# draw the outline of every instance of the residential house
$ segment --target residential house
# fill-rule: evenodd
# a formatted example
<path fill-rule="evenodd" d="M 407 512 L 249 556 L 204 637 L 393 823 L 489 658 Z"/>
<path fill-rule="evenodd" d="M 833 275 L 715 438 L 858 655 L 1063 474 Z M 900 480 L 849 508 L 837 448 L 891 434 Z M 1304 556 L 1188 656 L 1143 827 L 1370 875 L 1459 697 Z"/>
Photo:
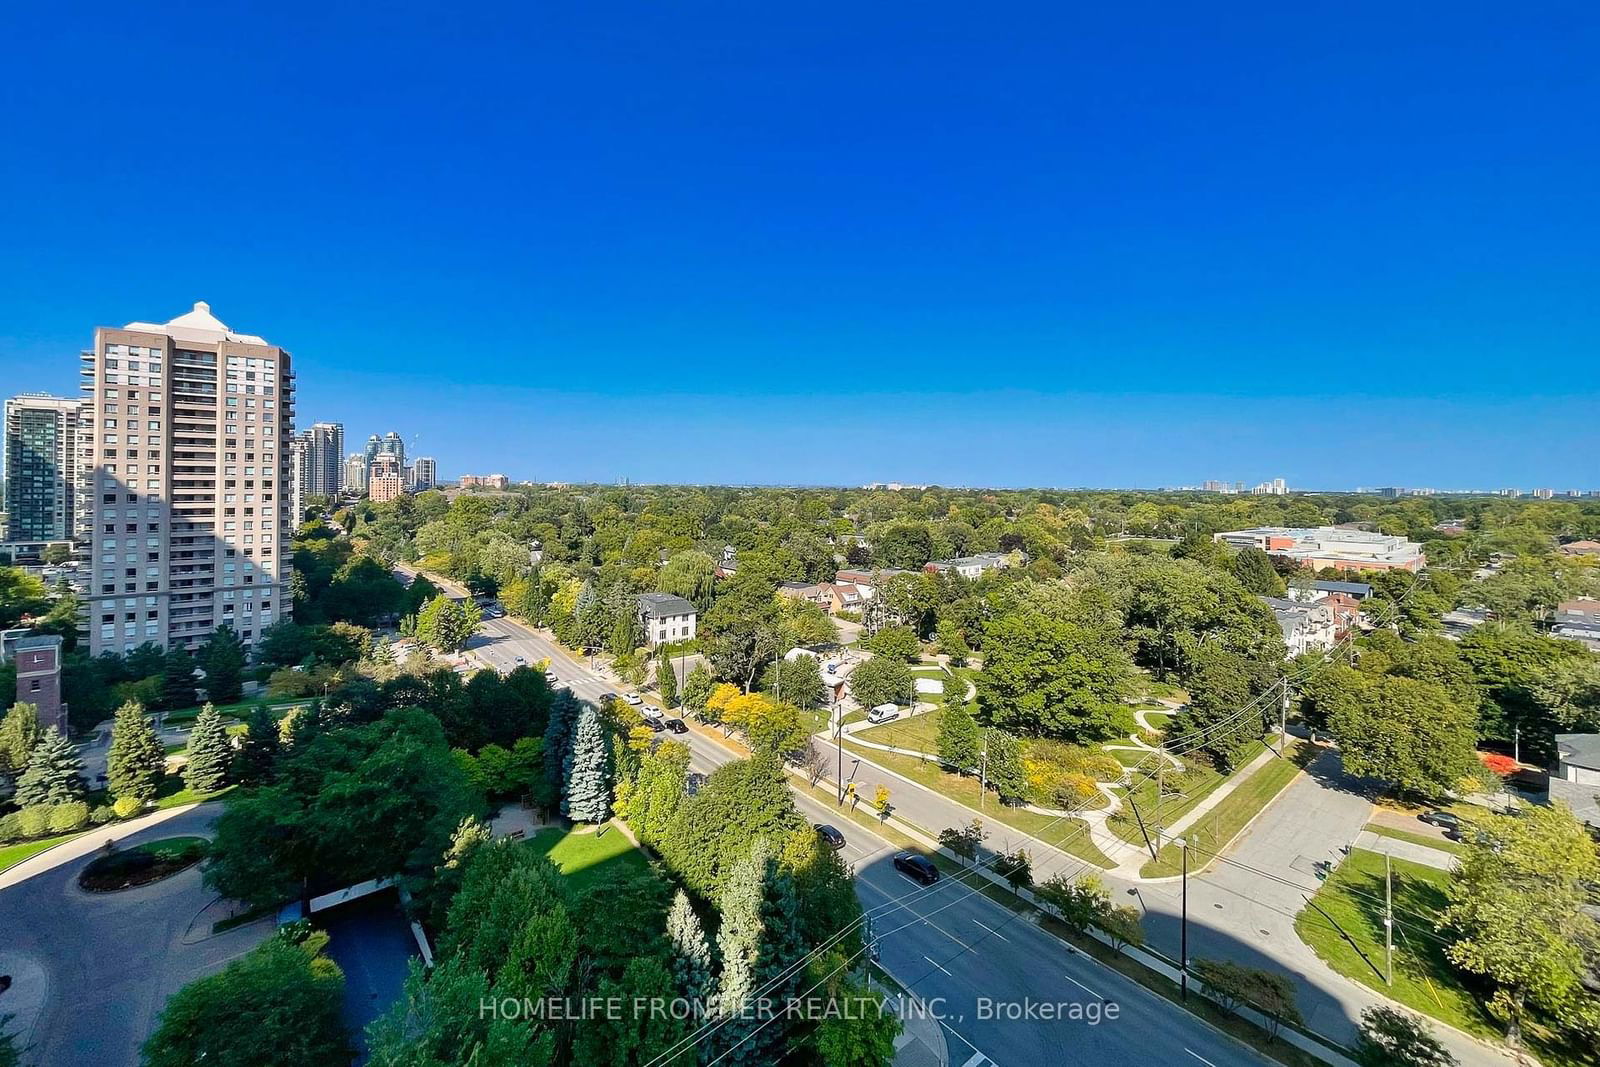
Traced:
<path fill-rule="evenodd" d="M 871 592 L 870 587 L 864 587 L 851 583 L 838 582 L 826 586 L 830 598 L 828 610 L 830 614 L 837 615 L 843 612 L 860 612 L 870 598 Z"/>
<path fill-rule="evenodd" d="M 1337 640 L 1337 621 L 1333 608 L 1322 602 L 1306 604 L 1284 598 L 1263 597 L 1259 598 L 1271 608 L 1277 620 L 1290 657 L 1312 652 L 1323 652 L 1332 649 Z"/>
<path fill-rule="evenodd" d="M 1560 603 L 1552 622 L 1551 633 L 1555 636 L 1581 642 L 1592 650 L 1600 651 L 1600 600 L 1581 598 Z"/>
<path fill-rule="evenodd" d="M 1560 546 L 1561 553 L 1570 556 L 1600 556 L 1600 543 L 1593 540 L 1579 540 Z"/>
<path fill-rule="evenodd" d="M 1371 597 L 1373 591 L 1371 585 L 1364 583 L 1317 580 L 1310 583 L 1308 590 L 1290 586 L 1287 595 L 1289 599 L 1304 603 L 1316 602 L 1332 594 L 1338 594 L 1350 597 L 1358 601 Z"/>
<path fill-rule="evenodd" d="M 1549 777 L 1549 798 L 1551 802 L 1560 801 L 1567 803 L 1578 817 L 1592 827 L 1600 828 L 1600 733 L 1556 735 L 1556 744 L 1558 759 L 1557 768 Z"/>
<path fill-rule="evenodd" d="M 861 593 L 863 599 L 870 600 L 882 586 L 895 576 L 914 573 L 906 570 L 887 568 L 849 569 L 837 571 L 835 580 L 837 584 L 852 585 Z"/>
<path fill-rule="evenodd" d="M 778 594 L 788 598 L 807 601 L 818 605 L 826 610 L 830 609 L 832 600 L 830 583 L 782 582 L 777 589 Z"/>
<path fill-rule="evenodd" d="M 714 573 L 717 578 L 728 578 L 737 573 L 737 549 L 730 544 L 723 547 L 720 558 L 715 567 Z"/>
<path fill-rule="evenodd" d="M 951 570 L 967 579 L 976 579 L 988 571 L 1008 568 L 1009 564 L 1008 556 L 998 553 L 981 553 L 975 555 L 946 560 L 928 562 L 923 568 L 925 572 L 933 574 Z"/>
<path fill-rule="evenodd" d="M 1362 617 L 1361 601 L 1352 596 L 1341 593 L 1331 593 L 1314 603 L 1327 607 L 1334 613 L 1336 638 L 1341 641 L 1360 625 Z"/>
<path fill-rule="evenodd" d="M 653 592 L 641 594 L 637 597 L 640 622 L 649 647 L 691 639 L 696 636 L 697 611 L 694 605 L 687 599 L 671 594 Z"/>

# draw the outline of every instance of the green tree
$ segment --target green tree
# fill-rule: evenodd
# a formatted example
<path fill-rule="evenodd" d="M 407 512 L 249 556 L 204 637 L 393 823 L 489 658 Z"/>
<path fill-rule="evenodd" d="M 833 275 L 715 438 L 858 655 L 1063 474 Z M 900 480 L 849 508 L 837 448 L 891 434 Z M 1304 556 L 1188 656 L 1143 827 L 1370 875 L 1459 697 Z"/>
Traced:
<path fill-rule="evenodd" d="M 1003 730 L 991 728 L 984 732 L 985 743 L 984 766 L 987 785 L 995 790 L 1003 803 L 1014 805 L 1022 803 L 1026 799 L 1027 785 L 1025 769 L 1023 764 L 1021 743 L 1015 736 Z"/>
<path fill-rule="evenodd" d="M 11 706 L 0 725 L 0 773 L 14 777 L 21 774 L 26 767 L 33 750 L 44 737 L 44 728 L 40 723 L 37 706 L 19 701 Z"/>
<path fill-rule="evenodd" d="M 901 625 L 891 625 L 882 628 L 873 634 L 859 642 L 860 646 L 880 656 L 897 658 L 909 663 L 919 661 L 921 654 L 921 643 L 912 627 Z"/>
<path fill-rule="evenodd" d="M 909 667 L 904 661 L 887 656 L 876 655 L 856 667 L 849 680 L 850 691 L 857 703 L 868 708 L 884 704 L 910 704 L 914 698 L 914 680 Z"/>
<path fill-rule="evenodd" d="M 816 1029 L 813 1040 L 817 1054 L 825 1067 L 887 1067 L 894 1062 L 896 1053 L 895 1042 L 902 1028 L 901 1020 L 894 1013 L 883 1008 L 882 996 L 867 985 L 845 980 L 845 972 L 841 970 L 839 982 L 830 989 L 830 1003 L 843 1006 L 838 1011 L 827 1014 Z"/>
<path fill-rule="evenodd" d="M 703 710 L 715 683 L 710 672 L 703 662 L 697 662 L 685 678 L 683 697 L 685 706 L 697 712 Z"/>
<path fill-rule="evenodd" d="M 228 1064 L 232 1067 L 316 1067 L 349 1061 L 352 1051 L 341 1018 L 344 978 L 337 965 L 323 954 L 329 936 L 302 923 L 281 928 L 273 937 L 217 974 L 198 979 L 178 991 L 166 1002 L 155 1031 L 142 1048 L 143 1067 L 188 1067 L 200 1063 Z"/>
<path fill-rule="evenodd" d="M 955 700 L 948 700 L 939 714 L 937 744 L 939 757 L 944 764 L 965 773 L 973 773 L 978 769 L 982 747 L 982 731 L 976 719 L 964 704 Z"/>
<path fill-rule="evenodd" d="M 552 702 L 544 737 L 543 753 L 545 792 L 542 799 L 545 806 L 565 808 L 567 800 L 567 764 L 570 758 L 575 730 L 581 706 L 569 689 L 557 694 Z"/>
<path fill-rule="evenodd" d="M 592 705 L 585 704 L 577 719 L 571 749 L 565 764 L 566 795 L 563 813 L 575 821 L 597 824 L 605 822 L 609 816 L 612 784 L 606 731 L 599 714 Z"/>
<path fill-rule="evenodd" d="M 64 735 L 51 727 L 33 749 L 26 767 L 17 780 L 12 802 L 23 809 L 46 805 L 64 804 L 81 800 L 85 794 L 81 760 Z"/>
<path fill-rule="evenodd" d="M 712 991 L 713 966 L 710 949 L 700 920 L 688 896 L 682 889 L 677 889 L 666 922 L 666 934 L 671 948 L 673 973 L 679 996 L 693 1000 L 705 1001 Z"/>
<path fill-rule="evenodd" d="M 656 746 L 643 757 L 628 808 L 628 822 L 641 841 L 653 844 L 670 823 L 687 794 L 688 769 L 690 754 L 688 747 L 680 742 L 670 741 Z"/>
<path fill-rule="evenodd" d="M 1285 582 L 1274 567 L 1271 559 L 1266 552 L 1252 545 L 1241 549 L 1232 562 L 1232 571 L 1246 591 L 1259 596 L 1282 597 L 1285 592 Z"/>
<path fill-rule="evenodd" d="M 1132 678 L 1132 665 L 1116 634 L 1104 626 L 1092 627 L 1037 611 L 1000 617 L 987 626 L 983 643 L 985 669 L 978 679 L 978 704 L 987 723 L 1024 735 L 1055 737 L 1078 743 L 1093 743 L 1123 732 L 1125 715 L 1122 702 Z"/>
<path fill-rule="evenodd" d="M 1458 966 L 1491 982 L 1495 990 L 1488 1008 L 1506 1025 L 1508 1042 L 1520 1046 L 1524 1021 L 1531 1006 L 1559 1025 L 1573 1026 L 1596 1017 L 1597 999 L 1582 984 L 1589 963 L 1600 950 L 1600 926 L 1586 911 L 1589 890 L 1600 878 L 1600 857 L 1592 840 L 1567 806 L 1525 807 L 1520 817 L 1490 816 L 1474 822 L 1468 851 L 1448 887 L 1449 904 L 1441 918 L 1441 928 L 1455 937 L 1445 954 Z"/>
<path fill-rule="evenodd" d="M 199 651 L 197 659 L 205 675 L 204 684 L 209 702 L 221 704 L 232 704 L 242 699 L 243 672 L 246 662 L 246 648 L 231 626 L 224 625 L 213 632 Z"/>
<path fill-rule="evenodd" d="M 794 976 L 770 986 L 802 950 L 795 937 L 795 905 L 792 882 L 777 868 L 768 840 L 759 837 L 746 857 L 735 864 L 717 900 L 721 922 L 716 940 L 722 965 L 715 1010 L 722 1021 L 710 1040 L 728 1063 L 763 1064 L 775 1062 L 787 1036 L 782 1017 L 763 1005 L 763 1000 L 781 1003 L 787 989 L 797 984 Z"/>
<path fill-rule="evenodd" d="M 1249 747 L 1264 735 L 1269 721 L 1276 721 L 1281 698 L 1268 692 L 1277 681 L 1275 660 L 1253 660 L 1224 648 L 1210 647 L 1195 651 L 1190 657 L 1190 700 L 1167 727 L 1167 741 L 1183 749 L 1194 748 L 1209 754 L 1221 769 L 1229 772 L 1243 761 Z"/>
<path fill-rule="evenodd" d="M 694 794 L 683 800 L 659 837 L 657 848 L 667 865 L 691 891 L 706 899 L 717 896 L 731 867 L 747 855 L 757 837 L 777 841 L 798 830 L 809 830 L 809 825 L 797 809 L 779 757 L 769 754 L 731 762 L 718 768 Z"/>
<path fill-rule="evenodd" d="M 779 657 L 768 670 L 763 683 L 764 687 L 782 702 L 801 708 L 816 709 L 826 703 L 827 691 L 822 678 L 819 661 L 811 655 L 797 654 L 792 657 Z"/>
<path fill-rule="evenodd" d="M 465 600 L 456 601 L 441 595 L 429 601 L 417 615 L 417 634 L 420 639 L 444 653 L 460 652 L 476 632 L 482 617 L 481 611 L 475 603 Z"/>
<path fill-rule="evenodd" d="M 1445 1047 L 1421 1018 L 1409 1012 L 1383 1005 L 1372 1005 L 1362 1011 L 1358 1039 L 1352 1051 L 1352 1058 L 1362 1067 L 1455 1067 L 1458 1061 Z"/>
<path fill-rule="evenodd" d="M 235 754 L 232 776 L 243 785 L 259 785 L 271 780 L 280 749 L 279 725 L 265 705 L 257 705 L 250 712 L 245 733 Z"/>
<path fill-rule="evenodd" d="M 107 757 L 107 785 L 115 798 L 131 798 L 148 803 L 155 798 L 165 771 L 166 752 L 142 706 L 129 702 L 118 708 L 113 721 L 111 742 Z"/>
<path fill-rule="evenodd" d="M 663 706 L 670 709 L 677 705 L 678 691 L 677 677 L 670 659 L 664 656 L 657 660 L 655 671 L 655 682 L 658 694 Z"/>
<path fill-rule="evenodd" d="M 174 646 L 165 653 L 162 668 L 161 708 L 166 709 L 181 709 L 193 706 L 196 701 L 196 687 L 194 678 L 195 664 L 193 657 L 181 646 Z"/>
<path fill-rule="evenodd" d="M 215 792 L 227 785 L 233 753 L 221 716 L 213 704 L 207 703 L 197 717 L 188 742 L 187 760 L 183 770 L 185 786 L 194 792 L 203 794 Z"/>
<path fill-rule="evenodd" d="M 1441 685 L 1397 676 L 1382 676 L 1360 685 L 1354 699 L 1337 704 L 1328 719 L 1328 728 L 1339 744 L 1345 769 L 1350 773 L 1387 782 L 1404 791 L 1427 797 L 1441 796 L 1475 765 L 1476 714 L 1455 704 Z"/>
<path fill-rule="evenodd" d="M 497 991 L 486 974 L 458 958 L 442 956 L 434 970 L 425 970 L 420 960 L 412 959 L 401 999 L 367 1028 L 368 1062 L 376 1067 L 439 1067 L 458 1064 L 474 1067 L 548 1067 L 555 1063 L 555 1034 L 549 1029 L 511 1016 L 481 1010 Z"/>

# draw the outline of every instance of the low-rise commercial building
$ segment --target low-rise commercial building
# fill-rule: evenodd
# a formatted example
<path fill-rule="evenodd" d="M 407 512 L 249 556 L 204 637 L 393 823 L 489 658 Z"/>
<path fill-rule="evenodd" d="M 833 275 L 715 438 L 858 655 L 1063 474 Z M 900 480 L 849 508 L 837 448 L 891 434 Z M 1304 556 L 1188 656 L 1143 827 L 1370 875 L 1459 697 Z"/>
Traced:
<path fill-rule="evenodd" d="M 1254 547 L 1273 555 L 1285 557 L 1313 570 L 1396 570 L 1419 571 L 1427 564 L 1420 544 L 1399 536 L 1339 527 L 1296 528 L 1278 527 L 1258 527 L 1214 534 L 1214 540 L 1237 548 Z"/>

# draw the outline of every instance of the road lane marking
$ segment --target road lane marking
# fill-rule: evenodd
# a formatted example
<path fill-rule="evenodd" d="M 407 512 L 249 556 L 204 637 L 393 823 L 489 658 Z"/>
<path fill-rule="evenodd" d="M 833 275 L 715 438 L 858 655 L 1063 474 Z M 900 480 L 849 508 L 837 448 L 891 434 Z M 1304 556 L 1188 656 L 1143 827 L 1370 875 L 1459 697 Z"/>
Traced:
<path fill-rule="evenodd" d="M 1009 944 L 1009 939 L 1005 937 L 996 930 L 980 920 L 974 918 L 972 921 L 987 931 L 992 935 Z"/>
<path fill-rule="evenodd" d="M 1215 1067 L 1215 1064 L 1196 1053 L 1192 1050 L 1185 1047 L 1185 1051 L 1203 1064 L 1205 1064 L 1209 1067 Z"/>
<path fill-rule="evenodd" d="M 923 958 L 939 970 L 948 976 L 953 977 L 953 974 L 940 964 L 924 954 Z"/>
<path fill-rule="evenodd" d="M 975 1067 L 986 1060 L 984 1054 L 975 1051 L 972 1056 L 967 1059 L 962 1065 L 962 1067 Z"/>
<path fill-rule="evenodd" d="M 973 951 L 972 947 L 962 940 L 924 917 L 923 924 L 930 927 L 939 932 L 961 946 L 964 950 Z"/>
<path fill-rule="evenodd" d="M 1066 979 L 1102 1001 L 1106 999 L 1094 990 L 1073 978 L 1069 975 L 1063 975 Z"/>

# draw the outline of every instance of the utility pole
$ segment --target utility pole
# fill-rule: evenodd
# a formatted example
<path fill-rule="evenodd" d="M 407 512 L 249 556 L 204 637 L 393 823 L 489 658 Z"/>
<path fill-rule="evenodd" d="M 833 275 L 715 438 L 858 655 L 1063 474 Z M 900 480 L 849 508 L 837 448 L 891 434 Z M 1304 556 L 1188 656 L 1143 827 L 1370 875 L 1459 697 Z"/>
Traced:
<path fill-rule="evenodd" d="M 1175 843 L 1179 845 L 1182 851 L 1181 927 L 1180 948 L 1180 992 L 1182 1001 L 1186 1003 L 1188 983 L 1187 926 L 1187 842 L 1185 838 L 1180 838 Z"/>
<path fill-rule="evenodd" d="M 1514 760 L 1520 764 L 1520 725 L 1514 725 Z"/>
<path fill-rule="evenodd" d="M 1392 985 L 1392 934 L 1393 928 L 1392 905 L 1392 887 L 1391 858 L 1389 853 L 1385 851 L 1385 914 L 1384 918 L 1385 936 L 1385 973 L 1386 984 Z"/>
<path fill-rule="evenodd" d="M 1164 794 L 1164 779 L 1165 757 L 1158 758 L 1158 787 L 1155 802 L 1155 811 L 1154 816 L 1156 844 L 1158 851 L 1161 845 L 1163 832 L 1161 816 L 1162 803 Z"/>
<path fill-rule="evenodd" d="M 838 804 L 842 807 L 844 800 L 844 783 L 842 771 L 842 716 L 837 703 L 834 704 L 834 712 L 837 760 L 837 767 L 836 774 L 838 789 Z"/>
<path fill-rule="evenodd" d="M 986 774 L 988 733 L 985 729 L 983 748 L 980 755 L 980 792 L 979 801 L 980 811 L 983 811 L 986 788 Z"/>

